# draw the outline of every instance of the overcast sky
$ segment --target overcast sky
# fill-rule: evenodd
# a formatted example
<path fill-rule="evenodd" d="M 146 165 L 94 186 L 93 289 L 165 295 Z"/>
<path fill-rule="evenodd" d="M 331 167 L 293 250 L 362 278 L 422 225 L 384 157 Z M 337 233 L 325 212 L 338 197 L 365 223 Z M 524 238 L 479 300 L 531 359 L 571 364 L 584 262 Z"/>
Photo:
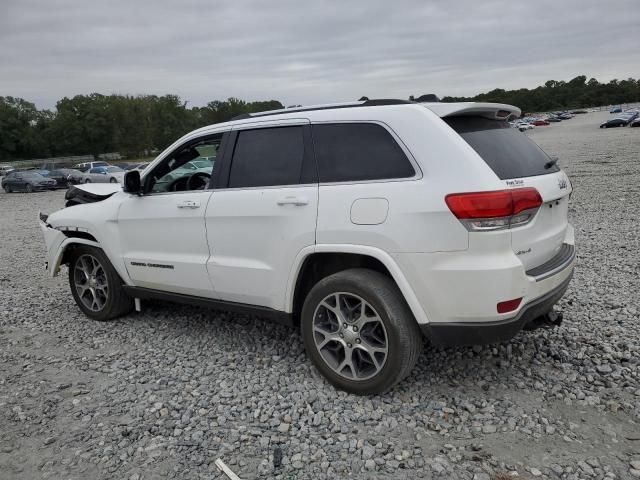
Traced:
<path fill-rule="evenodd" d="M 84 93 L 177 94 L 194 106 L 233 96 L 248 100 L 277 99 L 288 105 L 353 100 L 363 95 L 381 98 L 407 98 L 410 94 L 471 95 L 494 88 L 534 87 L 549 79 L 568 80 L 581 73 L 601 81 L 640 76 L 640 0 L 441 0 L 368 0 L 364 1 L 284 0 L 173 0 L 0 0 L 0 96 L 19 96 L 34 102 L 40 107 L 53 107 L 59 98 Z"/>

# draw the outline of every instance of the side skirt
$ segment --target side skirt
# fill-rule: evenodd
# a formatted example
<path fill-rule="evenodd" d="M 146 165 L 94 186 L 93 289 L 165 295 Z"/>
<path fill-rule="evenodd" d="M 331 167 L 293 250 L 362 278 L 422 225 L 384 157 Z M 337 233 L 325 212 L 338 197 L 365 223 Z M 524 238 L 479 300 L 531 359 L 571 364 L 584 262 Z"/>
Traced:
<path fill-rule="evenodd" d="M 155 299 L 178 303 L 191 305 L 208 308 L 216 310 L 221 310 L 258 316 L 283 325 L 293 327 L 294 323 L 292 314 L 265 307 L 225 301 L 206 298 L 145 288 L 126 285 L 123 285 L 125 292 L 130 296 L 137 299 Z"/>

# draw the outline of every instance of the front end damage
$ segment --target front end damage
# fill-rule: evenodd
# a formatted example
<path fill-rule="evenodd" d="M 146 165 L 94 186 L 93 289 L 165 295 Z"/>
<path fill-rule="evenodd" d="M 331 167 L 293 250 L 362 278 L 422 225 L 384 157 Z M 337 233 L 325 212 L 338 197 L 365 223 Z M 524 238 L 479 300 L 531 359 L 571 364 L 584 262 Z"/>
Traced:
<path fill-rule="evenodd" d="M 65 195 L 66 204 L 64 206 L 69 207 L 82 204 L 93 203 L 105 200 L 117 192 L 121 190 L 121 186 L 117 184 L 112 184 L 88 184 L 71 186 Z"/>
<path fill-rule="evenodd" d="M 60 267 L 60 259 L 58 253 L 64 240 L 67 238 L 63 232 L 54 228 L 47 223 L 48 216 L 40 212 L 39 215 L 39 225 L 43 234 L 47 251 L 45 263 L 45 268 L 51 277 L 56 276 Z"/>

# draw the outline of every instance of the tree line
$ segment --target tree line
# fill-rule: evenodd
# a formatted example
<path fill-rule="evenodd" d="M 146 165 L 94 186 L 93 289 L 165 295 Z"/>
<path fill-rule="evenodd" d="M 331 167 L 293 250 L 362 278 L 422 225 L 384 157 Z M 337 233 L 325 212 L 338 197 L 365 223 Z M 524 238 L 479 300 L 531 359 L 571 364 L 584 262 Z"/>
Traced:
<path fill-rule="evenodd" d="M 587 79 L 585 75 L 580 75 L 567 82 L 563 81 L 549 80 L 543 85 L 532 89 L 525 89 L 511 90 L 497 89 L 471 97 L 444 97 L 443 101 L 450 102 L 471 101 L 505 103 L 519 107 L 524 112 L 543 112 L 636 102 L 640 101 L 640 79 L 612 80 L 607 83 L 600 83 L 594 78 Z"/>
<path fill-rule="evenodd" d="M 282 104 L 276 100 L 248 102 L 235 98 L 224 101 L 213 101 L 202 107 L 190 107 L 176 95 L 154 96 L 103 95 L 95 93 L 88 95 L 78 95 L 71 98 L 64 98 L 57 102 L 55 111 L 37 109 L 34 104 L 21 98 L 0 97 L 0 160 L 43 158 L 59 156 L 92 154 L 96 157 L 102 153 L 117 152 L 130 158 L 137 158 L 165 148 L 185 133 L 203 126 L 226 121 L 240 114 L 283 108 Z"/>
<path fill-rule="evenodd" d="M 137 158 L 163 149 L 184 134 L 199 127 L 229 120 L 240 114 L 282 108 L 282 104 L 276 100 L 247 102 L 236 98 L 230 98 L 225 101 L 213 101 L 202 107 L 190 107 L 176 95 L 154 96 L 103 95 L 95 93 L 88 95 L 79 95 L 58 101 L 55 110 L 39 109 L 32 103 L 19 97 L 0 97 L 0 161 L 90 154 L 97 156 L 103 153 L 118 152 L 130 158 Z M 471 97 L 444 97 L 441 101 L 476 101 L 505 103 L 517 106 L 524 112 L 538 112 L 635 102 L 640 101 L 640 79 L 614 80 L 604 84 L 581 75 L 567 82 L 550 80 L 538 88 L 511 90 L 497 89 Z"/>

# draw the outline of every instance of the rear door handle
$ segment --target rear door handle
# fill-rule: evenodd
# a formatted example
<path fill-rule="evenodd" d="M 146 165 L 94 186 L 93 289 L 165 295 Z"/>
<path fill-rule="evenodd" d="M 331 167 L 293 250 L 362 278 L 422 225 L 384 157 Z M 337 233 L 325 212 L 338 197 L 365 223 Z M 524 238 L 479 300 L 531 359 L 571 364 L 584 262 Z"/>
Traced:
<path fill-rule="evenodd" d="M 192 200 L 186 200 L 177 204 L 177 208 L 182 208 L 195 209 L 200 207 L 200 202 Z"/>
<path fill-rule="evenodd" d="M 308 204 L 309 203 L 307 198 L 303 197 L 287 196 L 277 201 L 277 204 L 281 206 L 286 205 L 303 206 Z"/>

